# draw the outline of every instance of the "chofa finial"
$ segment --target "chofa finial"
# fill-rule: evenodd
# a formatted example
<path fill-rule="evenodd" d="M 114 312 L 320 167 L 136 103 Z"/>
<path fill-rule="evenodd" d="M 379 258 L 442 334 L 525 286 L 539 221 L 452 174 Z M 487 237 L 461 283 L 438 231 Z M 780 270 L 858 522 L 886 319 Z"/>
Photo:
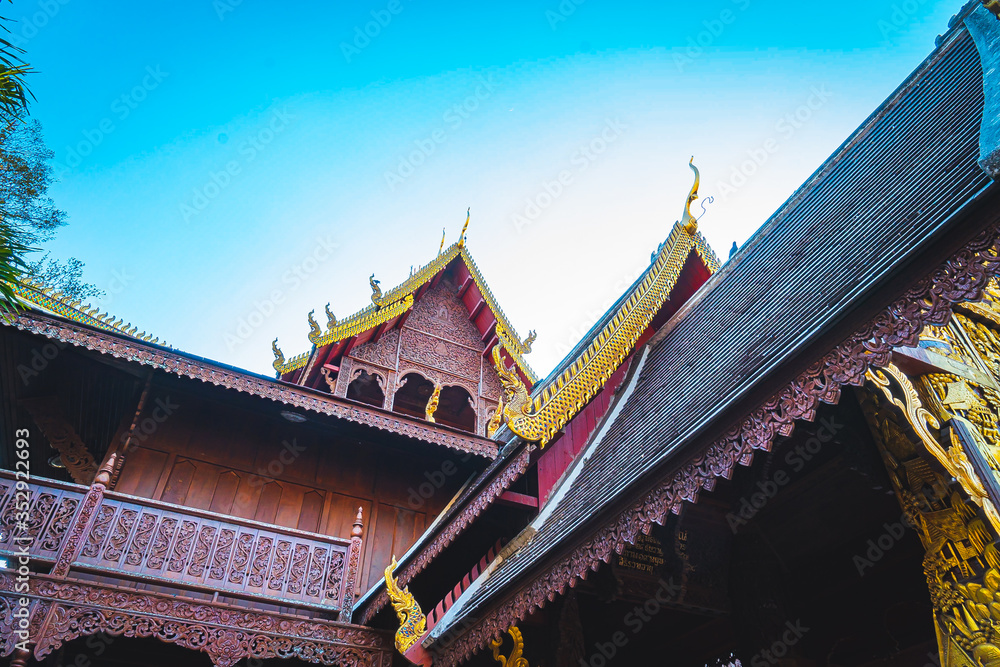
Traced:
<path fill-rule="evenodd" d="M 681 223 L 685 232 L 693 236 L 698 231 L 697 220 L 691 212 L 690 207 L 694 200 L 698 198 L 698 189 L 700 181 L 700 172 L 693 162 L 693 157 L 692 155 L 689 165 L 694 172 L 695 176 L 694 183 L 688 196 L 682 218 Z"/>
<path fill-rule="evenodd" d="M 471 207 L 469 207 L 467 211 L 467 218 L 463 226 L 458 243 L 459 247 L 464 247 L 466 234 L 470 222 L 471 214 Z"/>
<path fill-rule="evenodd" d="M 444 244 L 445 246 L 446 234 L 446 228 L 442 228 L 442 235 L 440 243 L 438 255 L 439 255 L 443 252 Z"/>
<path fill-rule="evenodd" d="M 276 337 L 272 343 L 272 349 L 275 357 L 273 362 L 273 366 L 275 370 L 280 372 L 285 363 L 285 358 L 281 350 L 278 348 L 277 343 L 278 339 Z"/>

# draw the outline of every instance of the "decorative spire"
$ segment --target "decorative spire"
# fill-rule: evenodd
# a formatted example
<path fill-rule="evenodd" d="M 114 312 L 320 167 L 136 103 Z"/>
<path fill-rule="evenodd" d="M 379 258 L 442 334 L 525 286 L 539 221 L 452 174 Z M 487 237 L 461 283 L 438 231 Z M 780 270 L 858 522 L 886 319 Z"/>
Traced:
<path fill-rule="evenodd" d="M 425 409 L 425 417 L 428 422 L 432 423 L 436 423 L 433 415 L 435 413 L 439 403 L 440 397 L 440 393 L 442 388 L 440 384 L 435 384 L 434 389 L 429 399 Z"/>
<path fill-rule="evenodd" d="M 524 340 L 522 344 L 524 348 L 524 353 L 526 354 L 531 352 L 533 342 L 537 339 L 537 335 L 535 330 L 530 330 L 528 336 Z"/>
<path fill-rule="evenodd" d="M 351 533 L 352 538 L 356 537 L 361 539 L 363 532 L 363 522 L 362 518 L 363 514 L 363 508 L 359 506 L 355 522 L 354 522 Z"/>
<path fill-rule="evenodd" d="M 276 337 L 272 343 L 272 348 L 275 358 L 272 365 L 276 371 L 280 372 L 285 363 L 285 358 L 282 352 L 277 345 L 277 339 Z"/>
<path fill-rule="evenodd" d="M 446 230 L 444 227 L 442 230 L 442 236 L 439 248 L 438 255 L 440 256 L 443 251 L 445 243 L 446 237 Z"/>
<path fill-rule="evenodd" d="M 314 310 L 310 310 L 307 317 L 310 330 L 308 337 L 311 343 L 315 344 L 321 336 L 322 332 L 318 324 L 314 318 Z"/>
<path fill-rule="evenodd" d="M 689 165 L 694 172 L 695 176 L 695 180 L 687 199 L 683 216 L 681 222 L 685 232 L 693 236 L 697 231 L 697 220 L 691 212 L 691 205 L 698 196 L 698 189 L 700 181 L 700 173 L 697 167 L 693 163 L 693 157 L 692 155 Z"/>
<path fill-rule="evenodd" d="M 471 216 L 471 206 L 467 211 L 467 218 L 463 226 L 458 243 L 460 248 L 464 247 L 465 243 L 465 237 L 469 224 Z"/>
<path fill-rule="evenodd" d="M 371 299 L 373 304 L 380 307 L 382 304 L 382 298 L 383 294 L 381 288 L 379 287 L 380 281 L 374 279 L 374 273 L 370 277 L 370 284 L 372 291 Z"/>
<path fill-rule="evenodd" d="M 337 319 L 333 312 L 330 309 L 330 303 L 328 302 L 325 307 L 325 312 L 328 320 L 327 325 L 327 331 L 332 330 L 337 324 Z"/>

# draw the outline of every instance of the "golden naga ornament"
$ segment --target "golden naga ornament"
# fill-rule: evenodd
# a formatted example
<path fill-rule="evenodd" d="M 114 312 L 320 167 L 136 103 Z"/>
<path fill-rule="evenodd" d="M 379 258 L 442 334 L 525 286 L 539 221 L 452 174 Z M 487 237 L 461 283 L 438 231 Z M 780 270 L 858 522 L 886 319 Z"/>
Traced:
<path fill-rule="evenodd" d="M 426 633 L 426 617 L 412 594 L 408 590 L 408 586 L 400 589 L 392 574 L 398 564 L 393 555 L 391 562 L 384 571 L 387 591 L 389 598 L 399 620 L 400 626 L 395 635 L 395 645 L 400 654 L 404 654 Z"/>
<path fill-rule="evenodd" d="M 330 308 L 330 303 L 328 302 L 325 306 L 325 311 L 327 318 L 327 330 L 331 330 L 335 328 L 338 322 L 336 317 Z"/>
<path fill-rule="evenodd" d="M 532 348 L 533 343 L 537 338 L 537 334 L 535 330 L 530 330 L 528 335 L 525 339 L 522 344 L 524 349 L 524 354 L 530 353 Z"/>
<path fill-rule="evenodd" d="M 491 641 L 492 654 L 494 659 L 500 663 L 501 667 L 530 667 L 527 659 L 523 657 L 524 644 L 522 635 L 520 631 L 515 625 L 509 628 L 508 633 L 513 640 L 514 645 L 511 653 L 507 658 L 499 654 L 503 643 L 503 637 Z"/>
<path fill-rule="evenodd" d="M 442 228 L 442 235 L 438 252 L 438 256 L 440 256 L 444 250 L 444 247 L 446 239 L 446 228 Z M 411 274 L 412 276 L 412 271 Z"/>
<path fill-rule="evenodd" d="M 307 338 L 314 344 L 322 334 L 322 332 L 318 324 L 314 318 L 314 310 L 310 310 L 307 316 L 307 320 L 309 325 L 310 331 Z"/>
<path fill-rule="evenodd" d="M 430 396 L 427 404 L 425 408 L 425 420 L 431 423 L 436 423 L 434 416 L 439 403 L 442 386 L 439 384 L 435 384 L 433 391 Z"/>
<path fill-rule="evenodd" d="M 503 416 L 503 399 L 502 396 L 496 409 L 492 415 L 486 427 L 486 434 L 488 438 L 492 438 L 501 425 Z"/>
<path fill-rule="evenodd" d="M 687 199 L 684 212 L 682 217 L 681 224 L 686 233 L 693 236 L 698 230 L 697 220 L 691 212 L 691 205 L 698 196 L 698 190 L 700 182 L 700 173 L 697 167 L 693 163 L 693 157 L 692 155 L 689 165 L 694 172 L 695 176 L 694 183 Z"/>
<path fill-rule="evenodd" d="M 273 366 L 276 371 L 282 372 L 282 369 L 285 364 L 285 359 L 284 355 L 277 345 L 278 338 L 275 338 L 272 343 L 272 348 L 274 356 Z"/>
<path fill-rule="evenodd" d="M 372 274 L 369 281 L 372 291 L 371 300 L 374 305 L 379 307 L 382 305 L 383 295 L 382 291 L 380 287 L 380 282 L 374 278 L 374 274 Z"/>

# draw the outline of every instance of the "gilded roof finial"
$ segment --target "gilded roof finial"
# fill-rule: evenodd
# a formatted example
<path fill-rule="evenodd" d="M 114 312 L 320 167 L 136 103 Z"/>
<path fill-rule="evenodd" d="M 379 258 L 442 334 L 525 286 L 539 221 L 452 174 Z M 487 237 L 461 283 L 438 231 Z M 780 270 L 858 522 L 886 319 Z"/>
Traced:
<path fill-rule="evenodd" d="M 373 304 L 377 306 L 382 306 L 382 291 L 380 287 L 380 281 L 374 279 L 374 273 L 370 277 L 370 284 L 372 291 L 371 299 Z"/>
<path fill-rule="evenodd" d="M 694 200 L 698 198 L 698 189 L 700 181 L 700 174 L 698 169 L 693 163 L 693 157 L 692 155 L 689 165 L 694 172 L 695 176 L 694 183 L 687 199 L 683 216 L 681 221 L 684 231 L 693 236 L 697 231 L 697 220 L 691 212 L 690 207 Z"/>
<path fill-rule="evenodd" d="M 337 319 L 333 312 L 330 309 L 330 303 L 327 303 L 325 307 L 325 312 L 327 316 L 328 320 L 327 325 L 327 331 L 332 330 L 337 324 Z"/>
<path fill-rule="evenodd" d="M 535 330 L 530 330 L 528 335 L 523 342 L 524 352 L 526 354 L 531 352 L 533 342 L 537 339 L 537 335 Z"/>
<path fill-rule="evenodd" d="M 322 334 L 322 332 L 318 324 L 314 318 L 314 310 L 310 310 L 307 317 L 310 330 L 308 337 L 311 343 L 315 344 Z"/>
<path fill-rule="evenodd" d="M 445 243 L 446 237 L 446 228 L 442 228 L 442 236 L 440 244 L 439 249 L 438 255 L 440 256 L 443 251 Z"/>
<path fill-rule="evenodd" d="M 276 337 L 272 343 L 272 348 L 275 358 L 272 365 L 276 371 L 281 371 L 281 367 L 285 365 L 285 358 L 282 352 L 277 345 L 277 339 Z"/>
<path fill-rule="evenodd" d="M 464 247 L 465 242 L 465 238 L 466 232 L 468 228 L 471 216 L 471 206 L 467 211 L 467 218 L 463 226 L 458 243 L 459 247 Z"/>

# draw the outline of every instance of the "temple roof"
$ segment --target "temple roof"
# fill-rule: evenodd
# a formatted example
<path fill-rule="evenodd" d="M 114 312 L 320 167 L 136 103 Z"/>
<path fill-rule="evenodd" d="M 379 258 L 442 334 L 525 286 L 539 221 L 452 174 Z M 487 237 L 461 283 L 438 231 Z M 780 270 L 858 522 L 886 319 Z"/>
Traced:
<path fill-rule="evenodd" d="M 538 377 L 523 358 L 529 352 L 533 334 L 522 341 L 500 307 L 467 248 L 464 229 L 458 241 L 446 248 L 442 247 L 435 258 L 415 271 L 400 284 L 382 293 L 373 275 L 371 280 L 373 289 L 373 302 L 349 317 L 338 321 L 327 309 L 327 327 L 323 332 L 309 313 L 310 330 L 309 341 L 314 345 L 312 349 L 286 360 L 275 342 L 274 348 L 275 356 L 274 368 L 282 378 L 307 365 L 317 349 L 355 337 L 401 318 L 411 309 L 421 289 L 430 283 L 455 261 L 463 262 L 496 323 L 495 335 L 528 381 L 534 383 Z"/>
<path fill-rule="evenodd" d="M 520 549 L 512 549 L 475 581 L 436 626 L 425 646 L 446 635 L 443 663 L 456 662 L 489 640 L 494 628 L 504 628 L 553 597 L 598 564 L 606 548 L 621 549 L 615 537 L 663 519 L 660 513 L 677 507 L 652 506 L 645 493 L 668 486 L 679 496 L 693 501 L 702 482 L 685 476 L 712 464 L 705 458 L 720 436 L 743 424 L 747 414 L 897 297 L 872 305 L 876 295 L 897 294 L 936 266 L 917 259 L 975 233 L 960 213 L 997 195 L 997 188 L 977 164 L 979 128 L 984 103 L 979 55 L 960 20 L 931 55 L 771 217 L 744 246 L 646 345 L 633 373 L 587 449 L 522 536 Z M 726 475 L 726 469 L 711 469 L 711 474 Z"/>

